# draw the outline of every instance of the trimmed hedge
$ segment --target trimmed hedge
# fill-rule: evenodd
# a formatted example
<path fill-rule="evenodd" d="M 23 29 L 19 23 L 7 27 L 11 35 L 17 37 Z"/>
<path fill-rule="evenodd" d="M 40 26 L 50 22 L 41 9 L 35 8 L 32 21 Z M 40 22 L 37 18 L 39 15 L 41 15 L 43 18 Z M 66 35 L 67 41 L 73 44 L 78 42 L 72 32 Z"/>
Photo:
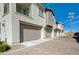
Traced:
<path fill-rule="evenodd" d="M 4 42 L 0 41 L 0 52 L 2 52 L 6 51 L 10 49 L 9 45 L 5 44 Z"/>

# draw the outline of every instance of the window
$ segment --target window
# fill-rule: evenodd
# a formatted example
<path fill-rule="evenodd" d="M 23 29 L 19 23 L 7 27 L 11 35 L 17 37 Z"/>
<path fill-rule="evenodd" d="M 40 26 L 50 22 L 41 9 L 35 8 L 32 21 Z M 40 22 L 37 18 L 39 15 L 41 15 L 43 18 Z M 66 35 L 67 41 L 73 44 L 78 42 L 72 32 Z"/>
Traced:
<path fill-rule="evenodd" d="M 20 13 L 22 13 L 22 7 L 20 5 L 16 5 L 16 11 Z"/>
<path fill-rule="evenodd" d="M 24 7 L 20 5 L 16 5 L 16 11 L 25 15 L 30 16 L 30 8 Z"/>
<path fill-rule="evenodd" d="M 51 22 L 51 14 L 49 12 L 49 19 Z"/>
<path fill-rule="evenodd" d="M 39 8 L 39 16 L 43 17 L 43 9 Z"/>
<path fill-rule="evenodd" d="M 49 21 L 54 21 L 52 14 L 53 13 L 49 13 L 48 17 L 49 15 Z"/>
<path fill-rule="evenodd" d="M 9 12 L 9 3 L 4 3 L 4 14 L 10 13 Z"/>
<path fill-rule="evenodd" d="M 29 8 L 23 8 L 23 14 L 29 16 L 30 12 Z"/>

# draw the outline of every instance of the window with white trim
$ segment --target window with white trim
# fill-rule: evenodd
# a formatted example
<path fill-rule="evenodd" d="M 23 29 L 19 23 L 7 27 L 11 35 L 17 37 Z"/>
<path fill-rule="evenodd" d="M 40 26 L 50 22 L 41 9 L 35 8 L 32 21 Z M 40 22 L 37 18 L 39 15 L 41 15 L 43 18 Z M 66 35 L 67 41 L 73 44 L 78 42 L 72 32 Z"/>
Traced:
<path fill-rule="evenodd" d="M 43 9 L 39 8 L 39 16 L 43 17 L 44 16 L 43 13 Z"/>
<path fill-rule="evenodd" d="M 53 16 L 51 12 L 50 11 L 48 17 L 49 15 L 49 21 L 54 21 Z"/>

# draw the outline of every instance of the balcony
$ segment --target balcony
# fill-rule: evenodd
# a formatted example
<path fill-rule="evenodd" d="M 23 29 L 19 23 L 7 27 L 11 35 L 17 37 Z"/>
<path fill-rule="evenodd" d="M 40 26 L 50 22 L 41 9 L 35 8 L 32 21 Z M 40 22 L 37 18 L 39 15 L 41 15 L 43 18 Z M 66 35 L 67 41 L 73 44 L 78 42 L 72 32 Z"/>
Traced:
<path fill-rule="evenodd" d="M 29 3 L 17 3 L 16 6 L 16 12 L 20 13 L 27 16 L 31 17 L 31 4 Z"/>
<path fill-rule="evenodd" d="M 44 25 L 44 19 L 38 16 L 38 8 L 35 4 L 25 3 L 16 3 L 16 11 L 15 18 L 20 21 L 27 22 L 25 23 L 30 23 L 42 26 Z M 40 20 L 40 21 L 39 22 L 39 20 Z"/>
<path fill-rule="evenodd" d="M 45 27 L 45 29 L 50 30 L 54 29 L 53 28 L 52 26 L 48 25 Z"/>

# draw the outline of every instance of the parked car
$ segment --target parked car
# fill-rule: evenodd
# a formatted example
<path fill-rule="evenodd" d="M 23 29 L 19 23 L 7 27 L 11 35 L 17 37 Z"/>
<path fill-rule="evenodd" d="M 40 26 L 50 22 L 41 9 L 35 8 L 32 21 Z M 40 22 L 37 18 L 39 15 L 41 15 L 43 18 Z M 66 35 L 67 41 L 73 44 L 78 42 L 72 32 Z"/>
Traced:
<path fill-rule="evenodd" d="M 75 38 L 78 44 L 79 42 L 79 32 L 78 32 L 74 34 L 73 38 Z"/>

